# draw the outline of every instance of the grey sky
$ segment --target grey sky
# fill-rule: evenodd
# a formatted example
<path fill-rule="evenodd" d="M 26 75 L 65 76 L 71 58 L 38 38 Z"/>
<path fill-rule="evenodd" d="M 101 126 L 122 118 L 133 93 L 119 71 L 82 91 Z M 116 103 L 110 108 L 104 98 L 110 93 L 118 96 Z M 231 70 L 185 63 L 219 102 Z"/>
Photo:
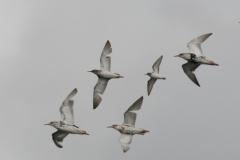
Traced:
<path fill-rule="evenodd" d="M 56 1 L 43 0 L 39 1 L 21 0 L 1 0 L 0 5 L 0 81 L 1 113 L 0 158 L 6 160 L 25 160 L 102 159 L 151 159 L 174 160 L 237 160 L 240 156 L 240 128 L 239 87 L 240 31 L 240 16 L 239 11 L 240 1 L 234 0 L 227 0 L 211 1 L 207 0 L 197 1 L 186 0 L 178 1 L 71 1 L 60 0 Z M 76 125 L 88 132 L 90 136 L 69 135 L 64 140 L 62 150 L 56 147 L 51 138 L 51 134 L 56 131 L 54 128 L 42 125 L 51 121 L 60 121 L 59 108 L 63 100 L 75 87 L 80 91 L 75 97 L 74 113 Z M 220 65 L 218 67 L 202 65 L 195 72 L 201 87 L 197 87 L 184 73 L 181 66 L 186 61 L 172 56 L 188 51 L 186 45 L 191 39 L 207 33 L 214 33 L 202 44 L 203 54 Z M 107 40 L 111 42 L 113 50 L 112 55 L 112 72 L 122 74 L 125 78 L 110 81 L 104 94 L 102 103 L 96 110 L 92 109 L 92 100 L 93 88 L 97 82 L 97 77 L 87 71 L 100 68 L 99 59 L 103 48 Z M 120 134 L 115 130 L 105 128 L 113 124 L 123 124 L 123 114 L 130 105 L 137 100 L 140 96 L 144 96 L 142 108 L 137 114 L 136 127 L 143 128 L 151 131 L 143 136 L 138 135 L 134 136 L 128 152 L 124 154 L 118 140 Z M 166 81 L 158 80 L 155 84 L 150 96 L 147 96 L 147 82 L 150 77 L 143 75 L 152 70 L 152 65 L 163 54 L 163 59 L 159 73 L 166 77 Z"/>

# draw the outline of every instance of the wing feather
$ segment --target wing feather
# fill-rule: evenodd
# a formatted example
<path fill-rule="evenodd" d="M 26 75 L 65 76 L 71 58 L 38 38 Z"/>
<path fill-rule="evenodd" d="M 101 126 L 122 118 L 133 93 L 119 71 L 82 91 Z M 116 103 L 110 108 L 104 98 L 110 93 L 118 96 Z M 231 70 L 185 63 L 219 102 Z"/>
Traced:
<path fill-rule="evenodd" d="M 185 73 L 192 81 L 193 82 L 200 87 L 200 84 L 199 84 L 197 79 L 194 73 L 193 73 L 200 65 L 201 64 L 191 63 L 192 62 L 188 62 L 184 64 L 183 63 L 182 67 Z"/>
<path fill-rule="evenodd" d="M 73 108 L 74 102 L 73 100 L 69 100 L 74 97 L 77 93 L 78 92 L 76 88 L 67 96 L 67 97 L 63 102 L 60 108 L 61 117 L 63 122 L 67 124 L 74 125 L 74 119 Z"/>
<path fill-rule="evenodd" d="M 148 91 L 148 96 L 149 96 L 153 87 L 153 86 L 155 83 L 157 79 L 153 78 L 150 78 L 149 82 L 148 80 L 148 87 L 147 85 L 148 89 L 147 87 Z"/>
<path fill-rule="evenodd" d="M 134 127 L 135 125 L 136 118 L 137 114 L 133 112 L 130 111 L 136 111 L 141 109 L 142 104 L 143 100 L 143 97 L 144 96 L 140 97 L 137 101 L 132 104 L 124 114 L 124 120 L 123 125 L 129 125 Z"/>
<path fill-rule="evenodd" d="M 101 96 L 94 90 L 93 95 L 93 109 L 96 109 L 98 107 L 102 100 Z"/>
<path fill-rule="evenodd" d="M 189 47 L 190 52 L 196 54 L 196 56 L 201 56 L 203 55 L 201 47 L 201 45 L 208 37 L 212 35 L 212 33 L 207 34 L 203 35 L 191 40 L 187 45 L 188 49 Z"/>
<path fill-rule="evenodd" d="M 110 71 L 111 67 L 111 57 L 108 56 L 112 51 L 111 45 L 109 41 L 107 41 L 101 55 L 100 60 L 100 68 L 101 70 L 105 70 Z"/>
<path fill-rule="evenodd" d="M 157 73 L 159 73 L 159 67 L 161 63 L 163 56 L 162 56 L 159 58 L 158 59 L 154 64 L 152 67 L 154 72 Z"/>
<path fill-rule="evenodd" d="M 121 138 L 120 136 L 119 141 L 123 150 L 124 153 L 128 151 L 130 149 L 128 145 L 130 145 L 132 140 L 132 135 L 128 134 L 121 134 Z"/>
<path fill-rule="evenodd" d="M 65 132 L 63 132 L 58 130 L 58 131 L 53 133 L 52 136 L 53 141 L 57 147 L 62 148 L 62 145 L 58 142 L 63 142 L 63 139 L 69 134 Z"/>
<path fill-rule="evenodd" d="M 108 82 L 110 79 L 100 78 L 98 78 L 98 81 L 94 88 L 95 91 L 101 94 L 103 94 L 107 86 Z"/>

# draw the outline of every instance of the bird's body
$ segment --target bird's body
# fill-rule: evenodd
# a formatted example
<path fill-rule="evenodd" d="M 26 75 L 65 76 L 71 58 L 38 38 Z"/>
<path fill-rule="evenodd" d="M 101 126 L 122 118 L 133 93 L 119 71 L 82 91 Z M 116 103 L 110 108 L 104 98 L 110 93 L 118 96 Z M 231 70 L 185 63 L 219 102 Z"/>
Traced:
<path fill-rule="evenodd" d="M 219 65 L 210 60 L 206 59 L 205 55 L 204 57 L 203 55 L 201 47 L 201 43 L 203 43 L 208 37 L 212 35 L 212 33 L 210 33 L 198 37 L 190 41 L 187 45 L 190 51 L 190 53 L 182 53 L 180 54 L 175 56 L 175 57 L 179 57 L 184 59 L 188 61 L 188 62 L 182 65 L 182 67 L 185 73 L 194 83 L 200 87 L 200 86 L 196 77 L 194 73 L 193 73 L 201 64 L 210 65 L 214 65 L 218 66 Z"/>
<path fill-rule="evenodd" d="M 110 70 L 111 66 L 111 57 L 108 56 L 112 51 L 111 45 L 109 41 L 108 40 L 102 52 L 100 59 L 100 70 L 96 70 L 88 71 L 97 75 L 98 77 L 98 81 L 94 88 L 93 97 L 93 109 L 95 109 L 98 107 L 102 100 L 101 96 L 98 94 L 103 94 L 107 86 L 109 80 L 113 78 L 122 78 L 124 77 L 116 73 L 112 73 Z"/>
<path fill-rule="evenodd" d="M 165 81 L 166 78 L 157 73 L 153 72 L 150 74 L 149 73 L 149 77 L 156 79 L 164 79 Z"/>
<path fill-rule="evenodd" d="M 69 134 L 79 134 L 84 135 L 82 134 L 90 135 L 84 131 L 80 129 L 75 125 L 74 124 L 73 108 L 74 100 L 69 100 L 77 94 L 77 89 L 74 89 L 63 102 L 60 108 L 61 118 L 62 116 L 62 121 L 58 122 L 57 121 L 53 121 L 45 125 L 49 125 L 57 129 L 58 131 L 52 134 L 52 138 L 57 147 L 62 148 L 62 145 L 58 142 L 62 142 L 65 137 Z"/>
<path fill-rule="evenodd" d="M 140 110 L 142 105 L 143 97 L 141 97 L 134 103 L 132 104 L 124 114 L 124 121 L 122 125 L 114 125 L 107 127 L 115 129 L 121 133 L 121 138 L 120 136 L 119 141 L 122 147 L 123 151 L 123 152 L 127 152 L 130 149 L 128 145 L 130 145 L 130 144 L 132 140 L 132 136 L 136 134 L 143 135 L 147 132 L 149 132 L 149 131 L 144 129 L 138 128 L 135 127 L 136 115 L 137 117 L 136 113 L 130 111 L 133 111 Z"/>
<path fill-rule="evenodd" d="M 150 72 L 145 75 L 147 75 L 152 78 L 149 79 L 151 80 L 149 80 L 147 85 L 148 95 L 150 95 L 152 89 L 154 84 L 155 84 L 155 83 L 157 79 L 161 79 L 165 80 L 166 78 L 160 75 L 159 72 L 159 67 L 161 63 L 163 56 L 162 56 L 153 64 L 152 69 L 153 67 L 153 72 L 150 73 Z"/>
<path fill-rule="evenodd" d="M 73 125 L 63 124 L 63 122 L 59 121 L 61 122 L 55 122 L 55 126 L 54 124 L 53 127 L 60 131 L 69 133 L 74 134 L 86 134 L 86 132 L 78 128 L 77 126 Z"/>
<path fill-rule="evenodd" d="M 149 131 L 139 128 L 134 127 L 127 125 L 117 125 L 114 129 L 118 130 L 120 133 L 133 135 L 138 134 L 142 135 L 147 132 L 149 132 Z"/>
<path fill-rule="evenodd" d="M 102 70 L 98 70 L 97 74 L 96 75 L 100 78 L 110 79 L 115 78 L 122 78 L 119 74 L 113 73 L 109 72 L 111 71 Z"/>

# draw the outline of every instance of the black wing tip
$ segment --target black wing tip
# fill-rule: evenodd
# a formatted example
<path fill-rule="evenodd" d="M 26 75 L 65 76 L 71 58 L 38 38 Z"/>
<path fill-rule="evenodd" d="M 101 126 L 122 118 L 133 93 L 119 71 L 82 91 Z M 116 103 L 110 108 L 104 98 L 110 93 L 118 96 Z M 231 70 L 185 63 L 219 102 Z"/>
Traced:
<path fill-rule="evenodd" d="M 78 92 L 77 88 L 76 88 L 72 91 L 74 91 Z"/>
<path fill-rule="evenodd" d="M 109 40 L 107 40 L 106 45 L 110 45 L 111 47 L 111 44 Z"/>
<path fill-rule="evenodd" d="M 96 109 L 99 105 L 101 102 L 100 100 L 100 102 L 96 104 L 97 103 L 93 103 L 93 109 Z"/>
<path fill-rule="evenodd" d="M 199 85 L 198 81 L 196 82 L 192 81 L 199 87 L 200 87 L 200 83 Z"/>

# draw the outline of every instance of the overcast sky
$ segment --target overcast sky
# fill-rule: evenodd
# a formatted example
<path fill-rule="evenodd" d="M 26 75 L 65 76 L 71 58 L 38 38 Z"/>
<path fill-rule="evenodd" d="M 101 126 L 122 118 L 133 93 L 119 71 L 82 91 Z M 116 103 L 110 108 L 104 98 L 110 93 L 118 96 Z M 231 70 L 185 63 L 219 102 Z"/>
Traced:
<path fill-rule="evenodd" d="M 28 160 L 105 159 L 118 159 L 204 160 L 239 160 L 240 136 L 240 96 L 240 69 L 239 65 L 240 51 L 240 0 L 225 0 L 211 1 L 207 0 L 195 1 L 190 0 L 174 1 L 157 0 L 153 1 L 97 1 L 35 0 L 0 0 L 0 89 L 1 109 L 0 158 L 6 160 Z M 68 135 L 64 140 L 62 149 L 56 147 L 52 140 L 51 134 L 57 130 L 52 127 L 42 125 L 54 121 L 60 121 L 59 108 L 62 102 L 75 87 L 79 90 L 78 94 L 74 98 L 75 102 L 74 106 L 75 124 L 90 134 L 90 136 Z M 202 45 L 204 55 L 221 66 L 212 66 L 202 65 L 195 72 L 201 87 L 196 86 L 183 72 L 181 65 L 187 62 L 181 59 L 172 56 L 189 51 L 186 45 L 190 40 L 206 33 L 214 33 Z M 120 74 L 126 78 L 110 80 L 102 98 L 103 100 L 97 109 L 93 111 L 93 89 L 97 81 L 97 76 L 86 71 L 100 68 L 99 60 L 103 47 L 108 39 L 113 47 L 111 72 Z M 136 127 L 151 131 L 143 136 L 139 135 L 134 136 L 128 152 L 124 154 L 118 140 L 120 132 L 105 127 L 115 124 L 123 124 L 123 114 L 133 102 L 144 95 L 142 109 L 137 114 Z M 150 78 L 144 74 L 152 71 L 152 65 L 163 54 L 163 59 L 160 69 L 160 74 L 166 77 L 166 80 L 158 80 L 155 84 L 150 96 L 147 96 L 147 82 Z"/>

